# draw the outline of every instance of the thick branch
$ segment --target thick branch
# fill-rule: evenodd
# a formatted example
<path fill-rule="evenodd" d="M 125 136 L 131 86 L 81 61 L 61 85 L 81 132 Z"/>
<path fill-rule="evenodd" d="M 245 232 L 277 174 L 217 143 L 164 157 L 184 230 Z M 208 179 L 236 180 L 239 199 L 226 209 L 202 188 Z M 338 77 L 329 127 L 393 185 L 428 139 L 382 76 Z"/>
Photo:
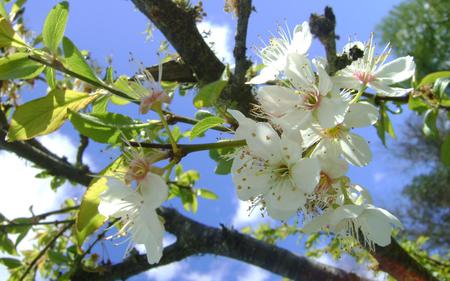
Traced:
<path fill-rule="evenodd" d="M 189 8 L 180 7 L 174 1 L 160 0 L 131 0 L 141 12 L 149 18 L 164 35 L 180 55 L 184 62 L 191 67 L 199 80 L 208 83 L 219 79 L 225 67 L 221 61 L 216 56 L 206 43 L 196 27 L 195 15 L 193 11 L 188 10 Z"/>
<path fill-rule="evenodd" d="M 189 66 L 184 63 L 177 60 L 172 60 L 162 64 L 162 80 L 170 82 L 189 83 L 193 83 L 198 82 Z M 159 65 L 154 65 L 145 69 L 151 73 L 153 77 L 159 77 Z"/>
<path fill-rule="evenodd" d="M 166 208 L 161 208 L 159 214 L 165 218 L 165 227 L 167 231 L 177 236 L 177 242 L 165 249 L 162 260 L 156 265 L 149 265 L 145 255 L 133 255 L 122 262 L 112 266 L 103 274 L 83 272 L 77 273 L 75 280 L 111 280 L 119 278 L 124 279 L 158 266 L 181 260 L 191 255 L 206 254 L 213 254 L 228 257 L 246 262 L 266 269 L 272 272 L 289 278 L 293 280 L 334 280 L 339 281 L 366 280 L 352 273 L 348 273 L 342 270 L 316 262 L 304 257 L 297 256 L 287 250 L 260 241 L 231 229 L 210 227 L 183 216 L 174 209 Z"/>

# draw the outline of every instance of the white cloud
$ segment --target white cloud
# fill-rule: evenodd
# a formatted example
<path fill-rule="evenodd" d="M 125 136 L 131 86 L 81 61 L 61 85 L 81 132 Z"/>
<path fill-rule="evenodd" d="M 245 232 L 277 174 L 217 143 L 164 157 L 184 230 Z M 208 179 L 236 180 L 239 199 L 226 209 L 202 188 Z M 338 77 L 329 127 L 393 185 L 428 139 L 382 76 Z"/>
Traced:
<path fill-rule="evenodd" d="M 240 281 L 249 281 L 247 280 L 256 281 L 263 281 L 268 280 L 270 276 L 268 272 L 258 267 L 254 266 L 248 266 L 248 269 L 240 276 L 239 276 L 237 280 Z"/>
<path fill-rule="evenodd" d="M 167 281 L 176 280 L 179 275 L 181 271 L 185 270 L 187 266 L 184 262 L 176 262 L 170 264 L 152 269 L 144 273 L 146 277 L 150 280 L 159 281 Z"/>
<path fill-rule="evenodd" d="M 232 52 L 230 47 L 231 31 L 229 25 L 217 25 L 207 21 L 201 21 L 197 26 L 201 34 L 205 37 L 205 41 L 211 46 L 213 50 L 219 58 L 219 59 L 223 60 L 227 63 L 232 64 L 233 62 L 233 57 Z"/>
<path fill-rule="evenodd" d="M 237 203 L 237 208 L 233 217 L 232 222 L 233 226 L 237 228 L 239 228 L 250 225 L 256 225 L 263 222 L 270 222 L 271 220 L 268 216 L 262 217 L 262 216 L 258 207 L 254 208 L 250 213 L 250 205 L 249 201 L 240 201 L 240 199 Z"/>
<path fill-rule="evenodd" d="M 0 171 L 2 171 L 2 184 L 0 188 L 2 196 L 0 196 L 0 212 L 9 219 L 20 217 L 31 217 L 30 208 L 31 205 L 34 214 L 38 214 L 53 210 L 58 209 L 63 201 L 69 196 L 76 196 L 80 191 L 73 188 L 68 184 L 63 185 L 55 192 L 50 189 L 50 179 L 39 179 L 34 176 L 43 170 L 32 167 L 31 163 L 11 153 L 4 151 L 0 151 Z M 65 156 L 70 160 L 75 160 L 77 148 L 68 137 L 60 133 L 55 133 L 50 135 L 39 138 L 43 145 L 60 156 Z M 31 248 L 32 243 L 31 236 L 33 234 L 29 233 L 19 246 L 19 250 Z M 3 266 L 0 266 L 0 276 L 8 276 Z M 86 163 L 92 163 L 87 156 Z"/>
<path fill-rule="evenodd" d="M 210 270 L 201 272 L 197 271 L 190 271 L 183 275 L 183 280 L 188 281 L 216 281 L 229 280 L 229 278 L 225 278 L 227 274 L 229 271 L 229 263 L 225 261 L 221 260 L 215 260 L 210 266 Z"/>
<path fill-rule="evenodd" d="M 379 183 L 383 181 L 385 179 L 386 175 L 385 173 L 379 172 L 375 172 L 373 175 L 373 179 L 375 183 Z"/>

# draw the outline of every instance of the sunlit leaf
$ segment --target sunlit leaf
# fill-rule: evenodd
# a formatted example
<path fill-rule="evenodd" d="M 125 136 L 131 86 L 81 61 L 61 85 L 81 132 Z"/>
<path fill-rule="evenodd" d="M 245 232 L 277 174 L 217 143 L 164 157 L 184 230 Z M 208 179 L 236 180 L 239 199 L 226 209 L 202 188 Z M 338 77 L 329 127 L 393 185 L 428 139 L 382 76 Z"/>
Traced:
<path fill-rule="evenodd" d="M 197 108 L 208 107 L 214 105 L 214 104 L 227 84 L 228 82 L 224 80 L 218 80 L 214 82 L 213 82 L 202 87 L 199 91 L 199 92 L 194 99 L 194 106 Z"/>
<path fill-rule="evenodd" d="M 94 100 L 98 96 L 70 90 L 61 90 L 57 89 L 50 92 L 47 96 L 33 100 L 17 107 L 13 115 L 7 137 L 9 141 L 24 140 L 38 136 L 48 134 L 58 129 L 68 117 L 68 109 L 75 111 L 81 110 Z"/>
<path fill-rule="evenodd" d="M 27 53 L 16 53 L 0 58 L 0 80 L 21 79 L 30 79 L 35 77 L 41 73 L 44 70 L 45 66 L 39 63 L 29 59 Z"/>
<path fill-rule="evenodd" d="M 193 127 L 191 131 L 190 140 L 192 140 L 202 134 L 209 129 L 214 127 L 218 125 L 221 125 L 225 123 L 225 120 L 219 117 L 215 116 L 210 116 L 212 117 L 207 117 L 201 120 Z"/>
<path fill-rule="evenodd" d="M 56 54 L 60 43 L 64 35 L 65 30 L 69 11 L 69 6 L 68 2 L 64 1 L 54 6 L 47 16 L 44 25 L 42 33 L 43 43 L 52 53 Z"/>

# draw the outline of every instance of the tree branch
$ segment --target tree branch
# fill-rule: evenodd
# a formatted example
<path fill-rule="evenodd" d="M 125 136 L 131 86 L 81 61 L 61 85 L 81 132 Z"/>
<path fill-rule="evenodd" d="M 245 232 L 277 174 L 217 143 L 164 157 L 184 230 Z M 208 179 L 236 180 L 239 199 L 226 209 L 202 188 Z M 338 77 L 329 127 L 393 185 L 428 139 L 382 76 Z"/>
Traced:
<path fill-rule="evenodd" d="M 179 54 L 183 60 L 192 70 L 200 81 L 207 83 L 215 81 L 219 79 L 225 67 L 221 61 L 216 56 L 206 43 L 196 27 L 195 11 L 187 7 L 182 7 L 178 5 L 173 1 L 161 0 L 132 0 L 136 7 L 153 22 L 153 23 L 164 35 Z"/>
<path fill-rule="evenodd" d="M 119 278 L 124 279 L 158 266 L 181 260 L 192 255 L 207 254 L 219 255 L 243 261 L 266 269 L 276 274 L 295 280 L 334 280 L 338 281 L 367 280 L 352 273 L 316 262 L 304 257 L 297 256 L 287 250 L 260 241 L 231 229 L 210 227 L 183 216 L 174 209 L 168 208 L 160 208 L 159 213 L 165 220 L 165 227 L 167 231 L 177 236 L 177 242 L 165 248 L 161 261 L 155 265 L 149 265 L 145 255 L 132 255 L 121 263 L 111 266 L 102 274 L 87 272 L 77 272 L 73 280 L 113 280 Z"/>

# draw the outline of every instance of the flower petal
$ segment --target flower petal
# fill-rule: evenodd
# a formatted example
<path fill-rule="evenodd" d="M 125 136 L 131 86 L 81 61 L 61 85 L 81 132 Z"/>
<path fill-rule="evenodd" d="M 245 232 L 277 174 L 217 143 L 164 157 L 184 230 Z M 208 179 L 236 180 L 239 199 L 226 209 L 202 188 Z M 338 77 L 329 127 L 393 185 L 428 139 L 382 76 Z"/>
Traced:
<path fill-rule="evenodd" d="M 324 128 L 331 128 L 343 122 L 347 111 L 349 107 L 349 105 L 344 99 L 340 97 L 334 98 L 323 97 L 320 104 L 319 108 L 316 109 L 317 114 L 317 118 L 321 127 Z"/>
<path fill-rule="evenodd" d="M 136 208 L 141 200 L 141 196 L 119 179 L 113 178 L 107 178 L 107 184 L 108 189 L 103 192 L 100 196 L 100 202 L 98 208 L 99 213 L 107 217 L 114 217 L 118 218 L 123 216 L 132 210 Z"/>
<path fill-rule="evenodd" d="M 162 256 L 163 248 L 163 243 L 164 227 L 155 210 L 149 207 L 141 208 L 139 215 L 136 218 L 133 225 L 130 229 L 131 234 L 133 241 L 137 244 L 144 244 L 146 249 L 147 257 L 149 263 L 152 264 L 159 262 Z"/>
<path fill-rule="evenodd" d="M 266 204 L 267 208 L 274 208 L 279 210 L 290 211 L 294 212 L 305 204 L 306 200 L 304 192 L 297 187 L 292 185 L 292 183 L 288 180 L 282 180 L 265 193 L 264 197 Z"/>
<path fill-rule="evenodd" d="M 319 78 L 319 83 L 318 87 L 320 95 L 327 95 L 331 90 L 333 86 L 332 82 L 330 77 L 320 62 L 314 59 L 313 62 L 317 70 Z"/>
<path fill-rule="evenodd" d="M 361 87 L 361 82 L 353 76 L 353 74 L 346 75 L 341 75 L 337 74 L 337 75 L 331 78 L 333 83 L 335 87 L 340 88 L 350 89 L 359 90 Z"/>
<path fill-rule="evenodd" d="M 350 133 L 344 137 L 340 140 L 340 144 L 344 158 L 350 163 L 356 166 L 361 166 L 359 167 L 365 166 L 371 161 L 372 155 L 370 149 L 366 140 L 362 137 L 352 133 Z"/>
<path fill-rule="evenodd" d="M 160 176 L 156 174 L 149 172 L 145 178 L 141 182 L 139 185 L 139 191 L 141 192 L 145 205 L 151 207 L 155 209 L 159 207 L 168 197 L 169 190 L 167 185 L 164 179 Z"/>
<path fill-rule="evenodd" d="M 277 220 L 287 220 L 297 212 L 297 209 L 288 210 L 284 210 L 278 209 L 271 205 L 266 205 L 267 212 L 270 217 Z"/>
<path fill-rule="evenodd" d="M 288 164 L 292 164 L 297 163 L 301 159 L 303 151 L 301 144 L 301 139 L 295 140 L 291 137 L 292 135 L 293 134 L 283 133 L 281 137 L 281 141 L 283 158 L 287 161 Z"/>
<path fill-rule="evenodd" d="M 269 188 L 270 174 L 265 169 L 254 163 L 256 161 L 250 156 L 245 153 L 238 155 L 234 158 L 231 171 L 232 171 L 232 180 L 236 187 L 239 199 L 244 200 L 248 200 L 266 192 Z"/>
<path fill-rule="evenodd" d="M 349 128 L 354 128 L 352 127 L 358 128 L 371 126 L 377 122 L 379 113 L 377 108 L 371 104 L 367 102 L 360 102 L 353 104 L 351 104 L 349 109 L 345 117 L 344 121 L 344 125 Z"/>
<path fill-rule="evenodd" d="M 305 193 L 312 193 L 319 182 L 320 178 L 320 165 L 318 160 L 314 158 L 304 158 L 297 162 L 291 169 L 291 177 L 297 187 L 301 189 Z"/>
<path fill-rule="evenodd" d="M 255 84 L 255 85 L 259 84 L 263 84 L 269 81 L 274 80 L 276 79 L 278 74 L 279 74 L 279 70 L 269 65 L 265 67 L 264 67 L 257 76 L 253 77 L 247 84 Z"/>
<path fill-rule="evenodd" d="M 275 86 L 266 86 L 260 87 L 257 91 L 257 99 L 261 104 L 264 111 L 268 113 L 277 117 L 282 115 L 286 113 L 293 108 L 297 104 L 301 103 L 301 98 L 299 94 L 295 94 L 294 90 L 285 87 Z"/>
<path fill-rule="evenodd" d="M 328 157 L 324 158 L 318 158 L 320 163 L 321 169 L 326 175 L 332 179 L 336 179 L 341 177 L 345 175 L 347 173 L 348 169 L 348 163 L 340 158 Z"/>
<path fill-rule="evenodd" d="M 292 53 L 287 55 L 287 62 L 285 70 L 285 73 L 290 82 L 296 87 L 302 89 L 309 89 L 315 86 L 315 77 L 309 60 L 306 56 L 295 53 Z"/>
<path fill-rule="evenodd" d="M 372 88 L 376 91 L 378 95 L 388 96 L 395 97 L 403 96 L 407 94 L 413 90 L 412 88 L 405 88 L 407 89 L 392 87 L 388 86 L 387 84 L 382 81 L 373 81 L 368 84 L 368 86 Z"/>
<path fill-rule="evenodd" d="M 406 57 L 401 57 L 394 60 L 385 64 L 378 68 L 374 74 L 376 78 L 389 85 L 395 84 L 396 83 L 401 82 L 413 76 L 415 71 L 415 65 L 414 60 L 412 56 L 404 56 Z"/>
<path fill-rule="evenodd" d="M 310 31 L 309 24 L 309 23 L 305 21 L 300 25 L 298 25 L 294 28 L 293 37 L 292 41 L 290 45 L 292 49 L 289 51 L 294 52 L 295 52 L 299 54 L 306 54 L 308 51 L 311 45 L 312 39 L 312 35 Z"/>
<path fill-rule="evenodd" d="M 313 219 L 308 222 L 306 222 L 302 228 L 303 232 L 307 233 L 308 234 L 312 234 L 321 230 L 328 230 L 330 223 L 330 218 L 331 212 L 327 212 L 319 216 L 314 217 Z"/>

